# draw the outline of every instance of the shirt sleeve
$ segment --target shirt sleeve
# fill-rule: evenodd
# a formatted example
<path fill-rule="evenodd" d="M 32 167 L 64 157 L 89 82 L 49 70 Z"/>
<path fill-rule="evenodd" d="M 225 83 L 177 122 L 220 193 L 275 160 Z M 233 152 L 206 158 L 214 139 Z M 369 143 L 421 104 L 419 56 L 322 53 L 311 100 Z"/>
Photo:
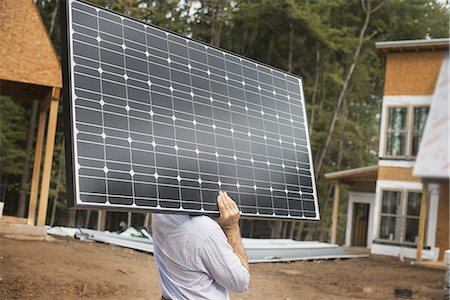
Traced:
<path fill-rule="evenodd" d="M 242 265 L 240 260 L 233 250 L 221 228 L 219 228 L 211 233 L 199 252 L 201 261 L 205 269 L 204 271 L 212 277 L 218 283 L 222 286 L 231 291 L 241 293 L 247 290 L 250 278 L 250 275 L 247 269 Z"/>

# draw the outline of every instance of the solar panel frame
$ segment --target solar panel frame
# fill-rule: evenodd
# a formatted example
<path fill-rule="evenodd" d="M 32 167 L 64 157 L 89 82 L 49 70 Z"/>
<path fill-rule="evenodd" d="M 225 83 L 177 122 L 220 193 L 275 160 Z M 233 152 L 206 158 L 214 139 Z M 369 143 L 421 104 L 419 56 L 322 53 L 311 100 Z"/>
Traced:
<path fill-rule="evenodd" d="M 111 11 L 82 0 L 65 0 L 61 2 L 61 20 L 63 76 L 64 87 L 63 92 L 63 101 L 64 107 L 63 111 L 65 131 L 66 167 L 68 199 L 69 205 L 79 208 L 137 211 L 198 214 L 217 215 L 219 211 L 211 210 L 206 211 L 194 209 L 193 210 L 182 208 L 182 204 L 181 194 L 179 200 L 181 208 L 171 209 L 167 207 L 148 207 L 137 206 L 134 201 L 134 195 L 132 204 L 111 204 L 87 202 L 81 201 L 79 197 L 80 193 L 79 188 L 80 187 L 78 170 L 76 162 L 79 157 L 77 145 L 75 139 L 77 132 L 74 116 L 76 116 L 74 99 L 76 99 L 74 82 L 73 51 L 72 47 L 73 43 L 73 35 L 75 32 L 72 27 L 72 10 L 70 6 L 73 2 L 79 3 L 94 8 L 97 12 L 102 11 L 118 16 L 122 19 L 122 24 L 125 19 L 145 27 L 146 32 L 149 27 L 167 34 L 167 43 L 169 43 L 168 35 L 176 37 L 186 41 L 186 45 L 191 42 L 222 53 L 225 62 L 225 55 L 236 58 L 240 61 L 247 61 L 254 64 L 259 68 L 260 66 L 285 75 L 297 79 L 300 91 L 300 101 L 304 126 L 307 153 L 310 169 L 310 176 L 314 209 L 314 217 L 296 216 L 290 216 L 288 192 L 286 194 L 287 215 L 276 215 L 275 210 L 273 196 L 276 191 L 271 191 L 272 207 L 273 215 L 268 214 L 250 213 L 244 211 L 240 205 L 242 216 L 261 219 L 280 219 L 319 220 L 320 218 L 314 174 L 312 163 L 311 150 L 308 129 L 302 82 L 301 77 L 292 74 L 288 74 L 284 71 L 278 69 L 228 51 L 182 36 L 178 34 L 138 20 L 129 17 L 117 12 Z M 220 185 L 215 188 L 215 194 L 221 188 Z M 300 200 L 302 207 L 305 200 Z M 208 64 L 208 71 L 212 66 Z M 157 194 L 158 201 L 162 201 Z M 255 193 L 255 202 L 257 205 L 256 195 Z M 205 49 L 205 55 L 209 55 Z M 214 139 L 216 139 L 216 133 L 214 133 Z M 284 149 L 280 147 L 280 153 Z M 231 107 L 229 99 L 228 106 Z M 263 83 L 258 83 L 258 87 Z M 264 114 L 263 109 L 260 114 Z M 279 110 L 277 110 L 277 120 Z M 241 64 L 241 70 L 244 70 Z M 270 184 L 272 190 L 272 181 Z M 250 138 L 250 130 L 248 133 Z M 206 203 L 202 202 L 202 206 Z M 298 182 L 300 185 L 300 178 Z M 254 167 L 252 169 L 254 173 Z"/>

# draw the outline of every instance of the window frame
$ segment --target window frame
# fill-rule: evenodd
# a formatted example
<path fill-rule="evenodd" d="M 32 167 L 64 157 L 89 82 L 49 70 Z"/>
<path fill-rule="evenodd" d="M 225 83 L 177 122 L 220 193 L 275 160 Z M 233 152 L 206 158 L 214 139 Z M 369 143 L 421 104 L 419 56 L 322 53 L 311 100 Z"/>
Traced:
<path fill-rule="evenodd" d="M 419 211 L 419 215 L 418 217 L 407 215 L 408 197 L 409 193 L 418 193 L 423 195 L 423 190 L 417 189 L 388 188 L 380 188 L 379 205 L 378 222 L 376 240 L 381 241 L 387 244 L 394 244 L 407 245 L 417 247 L 417 243 L 413 242 L 406 241 L 406 222 L 408 218 L 413 219 L 418 219 L 420 223 L 420 208 Z M 396 226 L 396 230 L 399 230 L 398 234 L 399 238 L 398 240 L 391 240 L 380 237 L 381 224 L 383 216 L 391 217 L 400 218 L 400 223 L 398 229 Z M 400 192 L 400 215 L 396 215 L 382 212 L 383 200 L 383 191 L 392 192 Z M 426 240 L 427 230 L 426 231 L 428 221 L 425 225 L 425 233 L 424 240 Z M 426 213 L 428 214 L 428 210 Z"/>
<path fill-rule="evenodd" d="M 404 212 L 402 216 L 403 220 L 403 229 L 404 227 L 403 234 L 403 239 L 406 240 L 406 231 L 407 219 L 414 219 L 419 221 L 420 224 L 420 219 L 421 199 L 424 191 L 420 190 L 410 189 L 406 189 L 403 191 L 405 195 L 404 196 Z M 420 194 L 419 201 L 419 214 L 418 216 L 408 215 L 407 213 L 409 198 L 409 194 L 411 193 L 416 193 Z M 418 244 L 416 243 L 404 241 L 404 243 L 416 245 Z"/>
<path fill-rule="evenodd" d="M 409 105 L 407 104 L 392 104 L 386 106 L 385 117 L 384 142 L 383 157 L 390 159 L 401 159 L 414 160 L 417 155 L 412 155 L 412 141 L 413 133 L 418 132 L 413 129 L 414 121 L 414 112 L 415 108 L 430 108 L 430 105 L 426 104 Z M 390 109 L 394 109 L 397 108 L 406 108 L 406 120 L 405 129 L 401 131 L 405 133 L 405 142 L 404 149 L 405 147 L 404 155 L 388 155 L 388 139 L 389 133 L 394 132 L 398 132 L 400 131 L 389 130 L 389 113 Z M 427 119 L 429 114 L 429 110 L 428 109 Z"/>
<path fill-rule="evenodd" d="M 420 105 L 411 105 L 410 110 L 411 108 L 411 118 L 409 132 L 410 130 L 409 149 L 409 157 L 414 158 L 416 158 L 418 153 L 415 155 L 412 154 L 412 150 L 413 136 L 415 132 L 419 133 L 420 138 L 418 148 L 419 151 L 420 146 L 420 142 L 423 135 L 423 131 L 417 130 L 414 129 L 414 121 L 415 109 L 418 108 L 428 108 L 428 112 L 427 115 L 426 120 L 428 120 L 428 118 L 430 110 L 430 105 L 427 105 L 424 104 Z"/>
<path fill-rule="evenodd" d="M 377 239 L 388 243 L 401 243 L 401 235 L 399 240 L 393 240 L 385 239 L 380 237 L 381 233 L 380 234 L 382 218 L 383 216 L 399 218 L 401 219 L 403 214 L 402 207 L 402 189 L 396 188 L 388 188 L 386 189 L 382 189 L 381 188 L 380 193 L 379 220 L 379 224 L 377 232 Z M 400 200 L 399 209 L 396 209 L 401 213 L 399 214 L 384 213 L 382 212 L 383 204 L 383 195 L 385 191 L 388 192 L 399 192 L 400 194 Z M 400 226 L 399 230 L 401 231 L 402 222 L 400 222 Z"/>

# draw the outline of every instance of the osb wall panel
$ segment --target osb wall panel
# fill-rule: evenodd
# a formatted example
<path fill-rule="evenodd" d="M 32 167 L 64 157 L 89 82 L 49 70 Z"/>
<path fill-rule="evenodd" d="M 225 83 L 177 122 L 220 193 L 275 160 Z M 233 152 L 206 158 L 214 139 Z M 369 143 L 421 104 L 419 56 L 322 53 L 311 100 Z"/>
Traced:
<path fill-rule="evenodd" d="M 450 235 L 449 228 L 450 227 L 449 220 L 450 217 L 449 212 L 450 209 L 449 204 L 450 200 L 449 195 L 449 183 L 448 181 L 445 183 L 441 183 L 439 187 L 439 191 L 440 197 L 439 195 L 438 214 L 437 224 L 436 239 L 436 247 L 439 247 L 440 251 L 439 256 L 439 260 L 443 260 L 445 250 L 450 249 L 450 245 L 449 236 Z"/>
<path fill-rule="evenodd" d="M 349 188 L 351 191 L 360 192 L 364 192 L 371 193 L 375 192 L 376 188 L 376 181 L 374 180 L 375 181 L 366 182 L 362 181 L 358 182 L 349 182 Z"/>
<path fill-rule="evenodd" d="M 412 176 L 413 168 L 390 167 L 380 166 L 378 170 L 378 180 L 387 180 L 400 181 L 415 182 L 419 182 L 421 181 L 419 177 Z"/>
<path fill-rule="evenodd" d="M 429 95 L 433 94 L 443 58 L 448 51 L 444 50 L 438 51 L 405 52 L 401 53 L 388 53 L 386 63 L 386 74 L 384 91 L 384 95 Z"/>
<path fill-rule="evenodd" d="M 61 69 L 59 61 L 41 18 L 37 8 L 31 0 L 1 0 L 0 3 L 0 79 L 34 84 L 47 86 L 62 87 Z"/>

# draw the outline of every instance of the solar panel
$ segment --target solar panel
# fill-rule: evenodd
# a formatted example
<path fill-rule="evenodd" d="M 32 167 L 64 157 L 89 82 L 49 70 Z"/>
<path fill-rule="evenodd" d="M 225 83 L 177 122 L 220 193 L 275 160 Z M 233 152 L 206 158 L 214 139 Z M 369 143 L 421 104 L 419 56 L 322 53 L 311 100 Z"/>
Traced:
<path fill-rule="evenodd" d="M 318 220 L 319 216 L 301 78 L 234 54 L 104 9 L 85 2 L 68 0 L 62 1 L 64 100 L 68 189 L 74 206 L 81 208 L 99 208 L 218 215 L 216 197 L 219 190 L 224 190 L 236 201 L 243 216 L 267 218 L 284 218 Z"/>

